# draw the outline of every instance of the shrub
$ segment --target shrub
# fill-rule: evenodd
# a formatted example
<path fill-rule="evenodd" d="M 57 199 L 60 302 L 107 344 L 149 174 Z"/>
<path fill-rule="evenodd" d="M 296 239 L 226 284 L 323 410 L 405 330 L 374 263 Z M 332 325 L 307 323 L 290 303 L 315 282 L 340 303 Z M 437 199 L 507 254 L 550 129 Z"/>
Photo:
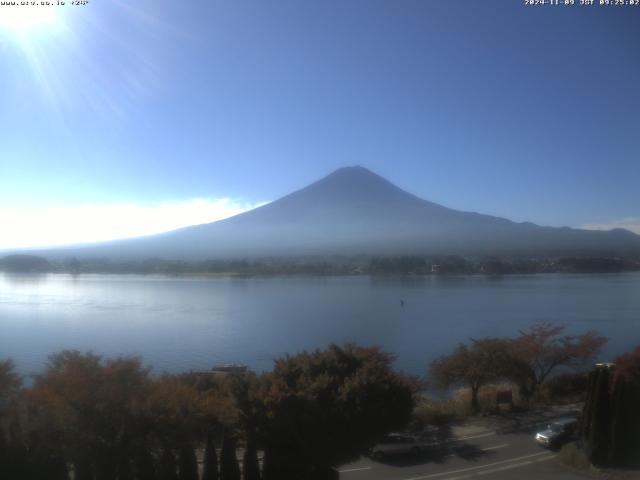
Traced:
<path fill-rule="evenodd" d="M 539 400 L 552 403 L 584 401 L 586 397 L 588 378 L 588 373 L 567 373 L 552 377 L 544 384 L 540 392 Z"/>
<path fill-rule="evenodd" d="M 561 448 L 558 457 L 561 462 L 566 465 L 581 470 L 587 470 L 592 468 L 591 464 L 585 451 L 581 449 L 574 443 L 568 443 Z"/>
<path fill-rule="evenodd" d="M 457 411 L 462 407 L 468 412 L 468 405 L 457 405 L 452 401 L 444 401 L 438 402 L 425 399 L 414 410 L 411 428 L 416 431 L 422 431 L 428 426 L 433 425 L 438 426 L 448 423 L 457 418 L 464 417 Z"/>

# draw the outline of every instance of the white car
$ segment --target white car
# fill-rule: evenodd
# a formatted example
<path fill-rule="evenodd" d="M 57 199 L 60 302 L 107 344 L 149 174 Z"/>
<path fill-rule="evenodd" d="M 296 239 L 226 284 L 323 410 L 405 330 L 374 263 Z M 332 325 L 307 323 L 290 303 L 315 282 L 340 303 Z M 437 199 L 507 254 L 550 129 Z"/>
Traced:
<path fill-rule="evenodd" d="M 552 449 L 560 447 L 564 443 L 570 440 L 576 431 L 578 424 L 578 418 L 569 417 L 556 420 L 547 425 L 546 429 L 536 433 L 535 440 L 538 444 Z"/>

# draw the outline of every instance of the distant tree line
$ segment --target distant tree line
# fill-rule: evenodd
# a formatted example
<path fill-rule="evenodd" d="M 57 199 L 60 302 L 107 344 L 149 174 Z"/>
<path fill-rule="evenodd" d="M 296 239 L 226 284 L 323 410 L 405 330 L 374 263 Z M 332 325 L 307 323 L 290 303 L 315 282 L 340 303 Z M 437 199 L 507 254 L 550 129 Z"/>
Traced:
<path fill-rule="evenodd" d="M 640 270 L 640 258 L 632 257 L 537 257 L 533 258 L 513 257 L 489 257 L 431 256 L 406 255 L 400 256 L 340 256 L 279 257 L 224 259 L 212 259 L 201 261 L 181 261 L 158 258 L 150 258 L 139 261 L 114 261 L 107 258 L 80 259 L 72 257 L 56 262 L 36 255 L 8 255 L 0 260 L 0 270 L 17 273 L 41 273 L 52 272 L 78 274 L 83 273 L 126 273 L 180 275 L 312 275 L 316 276 L 341 275 L 408 275 L 473 274 L 496 275 L 563 272 L 570 273 L 602 273 Z"/>
<path fill-rule="evenodd" d="M 390 367 L 394 357 L 380 349 L 332 345 L 325 350 L 303 353 L 278 359 L 272 371 L 261 375 L 251 373 L 222 377 L 200 373 L 155 376 L 136 358 L 105 359 L 91 353 L 64 351 L 51 356 L 43 373 L 35 377 L 32 385 L 25 387 L 10 361 L 0 362 L 0 477 L 4 480 L 69 480 L 230 480 L 314 480 L 338 478 L 332 467 L 356 458 L 374 444 L 381 435 L 408 425 L 418 384 L 412 379 L 396 372 Z"/>
<path fill-rule="evenodd" d="M 32 255 L 21 255 L 17 254 L 15 255 L 10 255 L 0 259 L 0 269 L 8 272 L 25 273 L 36 273 L 49 272 L 54 270 L 54 266 L 45 258 Z"/>

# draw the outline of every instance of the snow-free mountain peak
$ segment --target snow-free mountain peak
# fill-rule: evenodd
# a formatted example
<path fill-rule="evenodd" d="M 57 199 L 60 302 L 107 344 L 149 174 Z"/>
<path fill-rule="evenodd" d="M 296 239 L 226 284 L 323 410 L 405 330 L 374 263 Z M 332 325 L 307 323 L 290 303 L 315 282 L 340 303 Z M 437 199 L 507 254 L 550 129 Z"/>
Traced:
<path fill-rule="evenodd" d="M 361 166 L 342 168 L 307 186 L 266 205 L 221 221 L 185 228 L 159 235 L 70 250 L 67 255 L 139 259 L 154 257 L 194 260 L 227 257 L 241 257 L 358 254 L 381 255 L 559 255 L 640 253 L 640 236 L 627 231 L 591 231 L 567 228 L 542 227 L 531 223 L 518 223 L 492 216 L 454 210 L 422 199 L 399 188 L 386 179 Z"/>

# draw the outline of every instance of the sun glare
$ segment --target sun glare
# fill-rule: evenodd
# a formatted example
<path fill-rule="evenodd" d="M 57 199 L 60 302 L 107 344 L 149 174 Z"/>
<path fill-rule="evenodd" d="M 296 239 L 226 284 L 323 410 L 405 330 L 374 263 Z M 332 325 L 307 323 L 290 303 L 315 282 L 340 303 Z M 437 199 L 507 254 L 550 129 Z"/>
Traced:
<path fill-rule="evenodd" d="M 250 203 L 229 198 L 190 199 L 180 202 L 148 206 L 125 204 L 82 205 L 65 207 L 19 208 L 4 208 L 0 206 L 0 225 L 4 226 L 0 239 L 0 249 L 39 247 L 97 242 L 155 234 L 193 225 L 212 222 L 235 215 L 264 204 L 264 202 Z"/>
<path fill-rule="evenodd" d="M 44 28 L 54 27 L 60 23 L 60 17 L 57 11 L 60 8 L 53 6 L 16 5 L 12 6 L 2 6 L 0 9 L 0 29 L 7 30 L 22 34 L 33 31 L 40 30 Z"/>

